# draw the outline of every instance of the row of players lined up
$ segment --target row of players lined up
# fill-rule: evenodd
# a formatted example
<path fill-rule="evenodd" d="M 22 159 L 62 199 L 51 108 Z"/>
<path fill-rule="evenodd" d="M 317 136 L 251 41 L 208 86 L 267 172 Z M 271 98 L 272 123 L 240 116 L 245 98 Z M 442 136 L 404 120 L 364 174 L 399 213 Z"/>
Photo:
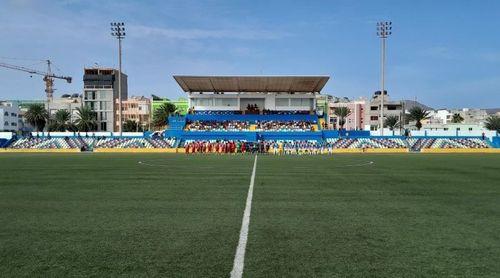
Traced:
<path fill-rule="evenodd" d="M 257 143 L 253 143 L 242 141 L 193 141 L 191 142 L 186 142 L 185 146 L 184 146 L 186 154 L 199 153 L 221 153 L 219 154 L 228 153 L 260 153 L 283 154 L 316 154 L 333 153 L 333 146 L 334 145 L 326 142 L 320 143 L 316 141 L 287 141 L 283 142 L 271 141 L 261 141 Z"/>
<path fill-rule="evenodd" d="M 239 121 L 235 120 L 233 121 L 198 121 L 188 122 L 186 126 L 186 130 L 193 131 L 248 131 L 250 128 L 250 123 L 247 121 Z M 274 121 L 255 121 L 255 130 L 258 131 L 313 131 L 313 123 L 305 121 Z"/>

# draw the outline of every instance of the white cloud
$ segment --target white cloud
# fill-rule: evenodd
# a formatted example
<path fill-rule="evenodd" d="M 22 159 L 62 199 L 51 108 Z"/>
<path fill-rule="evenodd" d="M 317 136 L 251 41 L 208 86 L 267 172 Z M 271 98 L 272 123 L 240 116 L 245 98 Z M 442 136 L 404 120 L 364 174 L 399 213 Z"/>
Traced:
<path fill-rule="evenodd" d="M 166 28 L 152 27 L 141 25 L 132 25 L 128 28 L 131 36 L 141 37 L 146 36 L 157 36 L 165 38 L 174 39 L 194 40 L 199 39 L 229 39 L 252 40 L 261 40 L 278 39 L 290 36 L 289 33 L 264 30 L 240 29 L 182 29 Z"/>
<path fill-rule="evenodd" d="M 445 46 L 443 46 L 437 45 L 439 46 L 435 46 L 427 48 L 422 50 L 420 54 L 427 57 L 443 59 L 452 59 L 456 58 L 455 54 L 451 51 L 451 49 Z"/>

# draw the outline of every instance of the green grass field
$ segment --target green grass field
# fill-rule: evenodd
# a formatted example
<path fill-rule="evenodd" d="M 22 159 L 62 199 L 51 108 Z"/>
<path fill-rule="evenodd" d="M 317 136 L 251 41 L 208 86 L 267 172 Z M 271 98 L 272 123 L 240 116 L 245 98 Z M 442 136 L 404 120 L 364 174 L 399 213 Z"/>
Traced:
<path fill-rule="evenodd" d="M 243 277 L 500 277 L 500 155 L 437 155 L 411 154 L 379 155 L 358 154 L 354 155 L 284 157 L 258 156 L 251 217 Z M 254 160 L 254 156 L 194 156 L 158 154 L 0 154 L 0 277 L 102 277 L 117 276 L 140 277 L 228 277 L 233 265 Z"/>

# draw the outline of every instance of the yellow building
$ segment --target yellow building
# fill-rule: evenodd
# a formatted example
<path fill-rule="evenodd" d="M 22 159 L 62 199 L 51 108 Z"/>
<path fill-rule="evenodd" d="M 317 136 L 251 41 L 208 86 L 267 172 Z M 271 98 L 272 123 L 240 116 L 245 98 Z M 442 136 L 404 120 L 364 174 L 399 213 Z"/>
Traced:
<path fill-rule="evenodd" d="M 151 103 L 150 99 L 143 96 L 139 97 L 133 97 L 122 101 L 122 110 L 123 122 L 126 122 L 127 120 L 131 120 L 138 123 L 138 126 L 145 130 L 150 129 L 151 119 Z M 116 118 L 115 126 L 115 130 L 119 130 L 119 117 L 118 113 L 119 101 L 118 98 L 115 102 L 116 111 L 115 120 Z"/>

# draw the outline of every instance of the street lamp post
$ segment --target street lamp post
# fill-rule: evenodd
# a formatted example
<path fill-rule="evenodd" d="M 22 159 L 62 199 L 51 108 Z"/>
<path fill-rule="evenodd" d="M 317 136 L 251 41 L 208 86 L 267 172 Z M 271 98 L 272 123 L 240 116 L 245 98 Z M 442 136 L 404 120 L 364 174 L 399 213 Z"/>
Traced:
<path fill-rule="evenodd" d="M 119 129 L 120 137 L 122 134 L 123 121 L 122 108 L 122 90 L 121 86 L 122 76 L 121 77 L 122 69 L 122 48 L 121 44 L 122 40 L 125 36 L 125 30 L 124 23 L 122 22 L 115 22 L 111 23 L 111 34 L 112 36 L 117 38 L 118 40 L 119 64 L 118 81 L 119 103 Z M 114 127 L 114 122 L 113 125 Z"/>
<path fill-rule="evenodd" d="M 384 110 L 385 76 L 385 68 L 386 44 L 386 40 L 388 36 L 392 34 L 392 22 L 388 21 L 382 22 L 377 22 L 377 35 L 381 40 L 381 96 L 380 115 L 379 119 L 380 131 L 380 135 L 383 135 L 384 121 Z"/>

